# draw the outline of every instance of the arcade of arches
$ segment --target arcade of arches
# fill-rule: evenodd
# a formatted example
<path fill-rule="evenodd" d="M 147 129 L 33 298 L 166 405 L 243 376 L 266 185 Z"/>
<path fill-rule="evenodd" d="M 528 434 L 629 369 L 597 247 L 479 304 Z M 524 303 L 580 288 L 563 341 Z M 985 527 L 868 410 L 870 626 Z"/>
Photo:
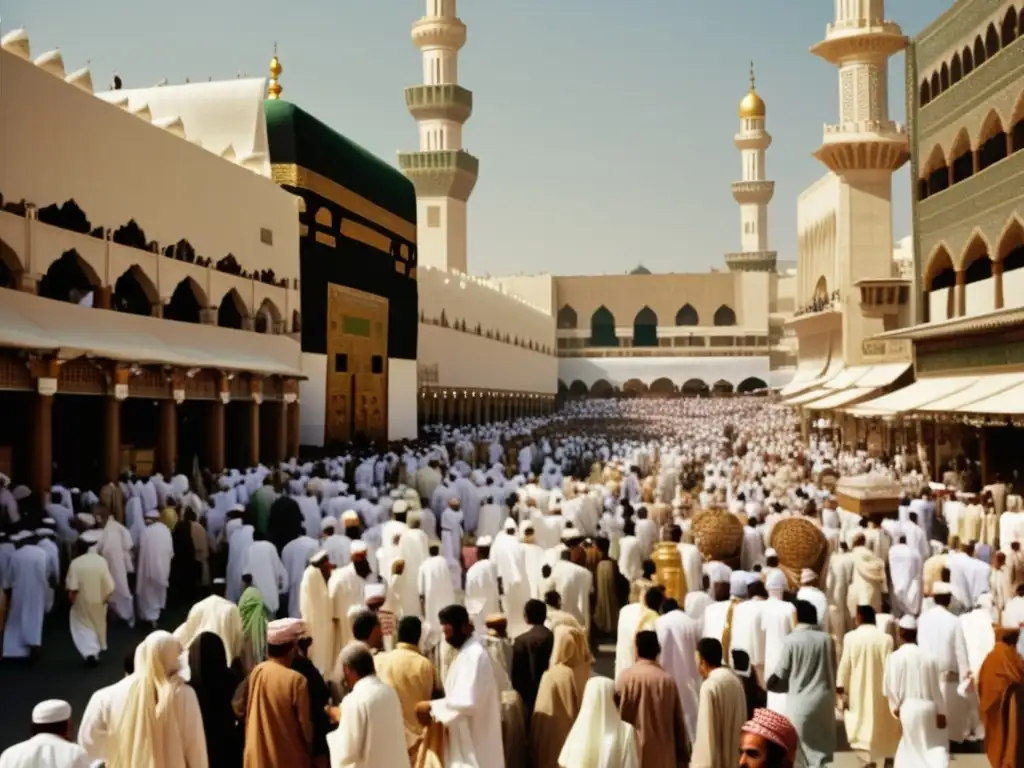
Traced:
<path fill-rule="evenodd" d="M 430 387 L 420 389 L 418 414 L 419 426 L 441 422 L 462 427 L 515 419 L 548 415 L 554 411 L 556 406 L 556 397 L 549 394 L 438 388 Z"/>
<path fill-rule="evenodd" d="M 651 307 L 645 305 L 637 312 L 632 321 L 633 331 L 631 340 L 624 342 L 616 333 L 617 319 L 606 306 L 602 305 L 592 313 L 589 322 L 590 335 L 585 341 L 585 347 L 615 347 L 627 344 L 633 347 L 658 347 L 661 343 L 658 332 L 660 326 L 659 317 Z M 577 311 L 567 303 L 558 310 L 556 321 L 558 331 L 576 330 L 580 327 Z M 675 313 L 674 322 L 675 327 L 692 326 L 701 326 L 701 321 L 698 312 L 691 304 L 686 303 Z M 737 325 L 737 316 L 732 308 L 723 304 L 714 313 L 712 318 L 714 327 L 729 327 Z"/>
<path fill-rule="evenodd" d="M 649 385 L 638 379 L 629 379 L 618 388 L 605 379 L 599 379 L 589 386 L 581 380 L 576 380 L 569 384 L 559 380 L 559 396 L 564 399 L 589 397 L 594 398 L 603 398 L 620 396 L 635 397 L 641 396 L 652 397 L 676 397 L 719 396 L 737 394 L 749 394 L 767 392 L 768 384 L 758 377 L 748 377 L 737 385 L 725 380 L 719 380 L 710 384 L 701 379 L 693 378 L 677 384 L 667 378 L 654 379 Z"/>
<path fill-rule="evenodd" d="M 300 418 L 297 379 L 209 369 L 129 365 L 82 357 L 66 361 L 0 349 L 0 411 L 6 415 L 0 422 L 0 470 L 11 476 L 28 478 L 30 487 L 41 497 L 57 479 L 66 486 L 97 487 L 114 480 L 132 464 L 140 474 L 181 472 L 191 476 L 194 462 L 217 473 L 227 467 L 279 462 L 298 455 Z"/>

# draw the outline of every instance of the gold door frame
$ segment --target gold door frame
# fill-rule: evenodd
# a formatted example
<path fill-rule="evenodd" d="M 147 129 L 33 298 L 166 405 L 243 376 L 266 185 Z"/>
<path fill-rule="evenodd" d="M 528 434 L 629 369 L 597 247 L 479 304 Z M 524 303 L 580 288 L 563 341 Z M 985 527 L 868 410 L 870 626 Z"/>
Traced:
<path fill-rule="evenodd" d="M 327 359 L 324 439 L 326 444 L 351 440 L 360 433 L 376 441 L 387 440 L 388 410 L 387 391 L 388 365 L 387 350 L 389 301 L 385 298 L 347 287 L 329 284 L 327 308 Z M 381 358 L 380 373 L 373 373 L 372 366 L 375 355 Z M 344 370 L 339 370 L 341 361 L 338 355 L 344 355 Z"/>

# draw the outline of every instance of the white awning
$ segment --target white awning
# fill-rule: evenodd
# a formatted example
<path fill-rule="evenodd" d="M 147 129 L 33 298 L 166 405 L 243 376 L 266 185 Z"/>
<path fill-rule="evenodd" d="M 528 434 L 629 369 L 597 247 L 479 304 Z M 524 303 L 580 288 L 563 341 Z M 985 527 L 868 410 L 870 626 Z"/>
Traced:
<path fill-rule="evenodd" d="M 918 410 L 926 405 L 965 389 L 977 380 L 977 377 L 961 376 L 962 377 L 943 378 L 939 377 L 919 380 L 908 386 L 861 404 L 843 410 L 856 416 L 869 417 L 877 417 L 892 416 L 909 411 Z"/>
<path fill-rule="evenodd" d="M 791 381 L 784 387 L 780 390 L 780 394 L 785 397 L 798 393 L 812 386 L 814 381 L 819 377 L 826 366 L 826 362 L 820 361 L 807 362 L 799 364 L 796 373 Z"/>
<path fill-rule="evenodd" d="M 863 388 L 869 387 L 878 388 L 888 386 L 894 382 L 910 368 L 910 362 L 905 363 L 893 363 L 871 366 L 868 372 L 856 381 L 856 386 Z"/>
<path fill-rule="evenodd" d="M 973 383 L 965 389 L 922 406 L 919 410 L 929 412 L 940 412 L 961 410 L 971 412 L 975 404 L 1000 396 L 1008 390 L 1018 385 L 1024 384 L 1024 373 L 1011 373 L 1007 374 L 999 374 L 981 375 L 973 379 Z"/>
<path fill-rule="evenodd" d="M 1024 383 L 1022 383 L 994 394 L 984 399 L 972 402 L 956 409 L 956 412 L 1001 415 L 1015 415 L 1024 414 Z"/>
<path fill-rule="evenodd" d="M 873 387 L 855 387 L 839 391 L 833 391 L 827 396 L 812 402 L 807 403 L 804 407 L 810 410 L 829 410 L 838 408 L 863 397 L 866 397 L 877 390 Z"/>
<path fill-rule="evenodd" d="M 294 339 L 284 335 L 263 334 L 208 325 L 199 325 L 82 306 L 40 297 L 14 290 L 0 289 L 0 346 L 47 351 L 66 359 L 83 356 L 143 364 L 164 364 L 185 367 L 202 367 L 302 377 L 300 344 Z"/>
<path fill-rule="evenodd" d="M 832 391 L 819 386 L 811 389 L 790 399 L 785 401 L 785 405 L 802 405 L 824 397 L 832 393 Z"/>
<path fill-rule="evenodd" d="M 857 384 L 859 379 L 871 371 L 873 366 L 853 366 L 844 370 L 824 385 L 828 390 L 843 390 L 848 388 Z"/>

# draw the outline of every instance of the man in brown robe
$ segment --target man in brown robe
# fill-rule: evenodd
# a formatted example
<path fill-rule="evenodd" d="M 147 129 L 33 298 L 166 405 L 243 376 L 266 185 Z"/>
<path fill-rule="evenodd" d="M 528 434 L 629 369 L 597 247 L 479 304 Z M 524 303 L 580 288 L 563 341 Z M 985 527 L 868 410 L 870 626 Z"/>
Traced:
<path fill-rule="evenodd" d="M 979 672 L 978 689 L 981 716 L 985 732 L 984 743 L 986 755 L 992 768 L 1012 768 L 1024 765 L 1024 662 L 1016 648 L 1020 630 L 997 630 L 998 642 L 983 662 Z"/>
<path fill-rule="evenodd" d="M 313 733 L 308 686 L 305 676 L 289 668 L 298 650 L 298 642 L 305 634 L 305 623 L 298 619 L 284 619 L 271 622 L 267 625 L 268 660 L 257 665 L 235 695 L 233 706 L 236 716 L 245 723 L 244 768 L 264 768 L 268 766 L 286 766 L 290 768 L 313 768 Z M 326 761 L 316 767 L 326 766 Z"/>
<path fill-rule="evenodd" d="M 614 637 L 617 629 L 620 605 L 619 598 L 619 581 L 621 577 L 616 561 L 609 556 L 610 542 L 605 538 L 598 538 L 596 542 L 596 550 L 600 555 L 600 559 L 595 568 L 594 587 L 594 605 L 592 611 L 592 626 L 594 633 L 600 637 Z"/>
<path fill-rule="evenodd" d="M 640 764 L 645 768 L 679 768 L 689 763 L 689 740 L 687 736 L 682 706 L 674 678 L 656 662 L 661 650 L 656 632 L 645 630 L 636 634 L 636 663 L 621 674 L 615 686 L 620 698 L 620 714 L 624 722 L 631 724 L 636 729 L 640 755 Z"/>
<path fill-rule="evenodd" d="M 511 674 L 512 686 L 521 696 L 525 710 L 525 719 L 528 724 L 534 708 L 541 677 L 548 668 L 553 647 L 553 632 L 545 626 L 547 615 L 547 606 L 541 601 L 533 599 L 527 602 L 524 612 L 524 618 L 530 629 L 518 636 L 513 643 Z"/>

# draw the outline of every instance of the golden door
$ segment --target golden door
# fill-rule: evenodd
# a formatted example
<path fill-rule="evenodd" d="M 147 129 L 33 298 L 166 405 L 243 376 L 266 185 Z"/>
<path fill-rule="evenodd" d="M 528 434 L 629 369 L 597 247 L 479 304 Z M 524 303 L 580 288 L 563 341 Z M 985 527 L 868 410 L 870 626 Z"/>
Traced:
<path fill-rule="evenodd" d="M 387 365 L 388 299 L 334 284 L 328 286 L 328 313 L 325 436 L 325 443 L 351 440 L 360 435 L 378 441 L 387 440 Z"/>

